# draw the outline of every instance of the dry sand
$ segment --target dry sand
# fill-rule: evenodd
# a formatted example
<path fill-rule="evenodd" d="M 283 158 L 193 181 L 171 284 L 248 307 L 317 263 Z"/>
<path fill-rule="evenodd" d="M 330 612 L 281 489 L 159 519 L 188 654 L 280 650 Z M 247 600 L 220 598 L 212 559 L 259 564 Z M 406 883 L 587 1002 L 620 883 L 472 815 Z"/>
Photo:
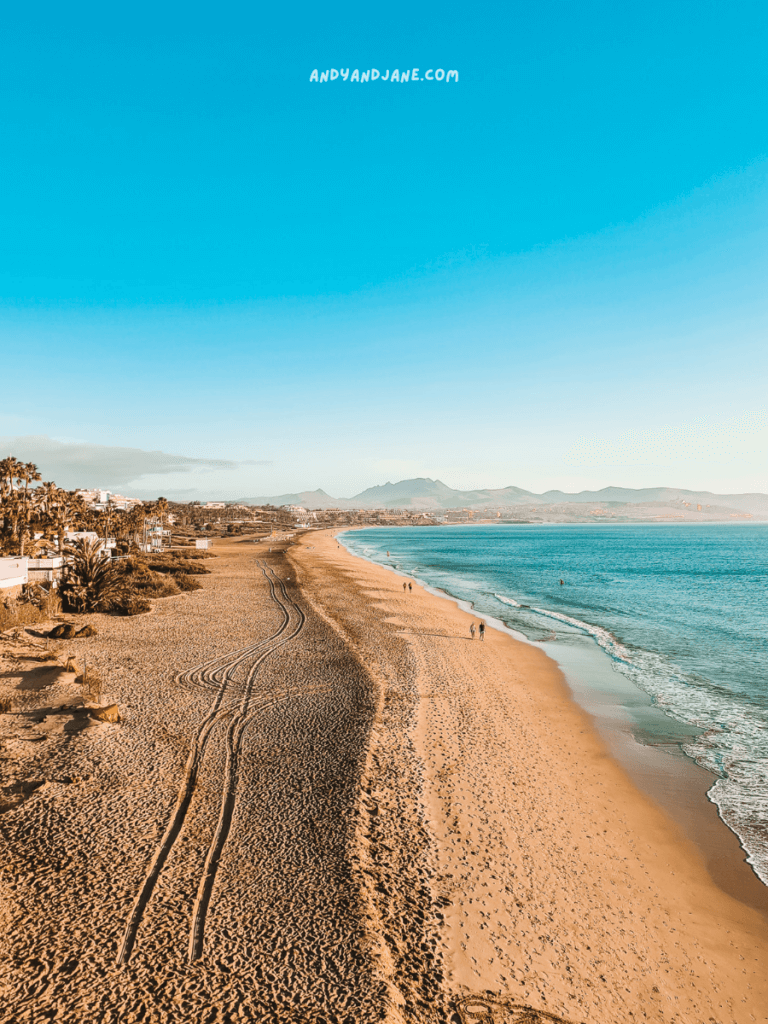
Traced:
<path fill-rule="evenodd" d="M 34 709 L 19 697 L 31 679 L 29 663 L 6 660 L 3 682 L 17 713 L 1 717 L 3 789 L 28 783 L 29 797 L 0 816 L 2 859 L 0 931 L 0 1021 L 18 1024 L 101 1022 L 374 1021 L 386 1002 L 385 987 L 373 968 L 351 861 L 357 788 L 375 703 L 370 679 L 324 620 L 294 604 L 295 586 L 288 581 L 284 591 L 259 570 L 257 558 L 265 557 L 282 577 L 290 575 L 279 552 L 267 555 L 262 545 L 222 543 L 201 591 L 157 601 L 152 614 L 132 619 L 90 616 L 100 635 L 66 644 L 106 681 L 102 701 L 117 701 L 123 722 L 43 735 L 46 722 L 70 718 L 55 707 L 74 695 L 54 685 Z M 195 781 L 176 836 L 167 834 L 173 824 L 192 773 Z"/>
<path fill-rule="evenodd" d="M 98 723 L 78 711 L 74 675 L 46 665 L 42 640 L 3 641 L 0 692 L 12 705 L 0 718 L 0 1021 L 18 1023 L 217 1022 L 535 1024 L 556 1020 L 610 1023 L 637 1020 L 727 1024 L 766 1019 L 766 921 L 713 886 L 694 849 L 607 757 L 587 719 L 571 702 L 557 669 L 541 652 L 489 630 L 485 644 L 468 640 L 468 615 L 417 588 L 404 595 L 400 577 L 349 555 L 326 533 L 307 535 L 285 554 L 246 542 L 220 542 L 202 591 L 154 602 L 153 613 L 130 620 L 91 615 L 99 636 L 56 644 L 105 680 L 100 702 L 119 704 L 120 724 Z"/>

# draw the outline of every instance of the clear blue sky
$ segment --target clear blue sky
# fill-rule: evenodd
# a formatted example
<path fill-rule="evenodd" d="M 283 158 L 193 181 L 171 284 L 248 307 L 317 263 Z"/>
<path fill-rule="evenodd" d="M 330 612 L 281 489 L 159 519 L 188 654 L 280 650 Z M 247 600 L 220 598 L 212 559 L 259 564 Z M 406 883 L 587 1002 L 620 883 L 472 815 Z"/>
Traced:
<path fill-rule="evenodd" d="M 341 496 L 402 475 L 439 476 L 452 486 L 564 487 L 668 484 L 717 490 L 767 490 L 764 420 L 768 313 L 768 5 L 759 2 L 507 3 L 238 4 L 22 5 L 6 10 L 0 52 L 3 122 L 0 190 L 2 375 L 13 382 L 0 403 L 0 436 L 29 434 L 268 464 L 157 477 L 158 489 L 235 497 L 321 486 Z M 459 82 L 309 82 L 314 69 L 458 69 Z"/>

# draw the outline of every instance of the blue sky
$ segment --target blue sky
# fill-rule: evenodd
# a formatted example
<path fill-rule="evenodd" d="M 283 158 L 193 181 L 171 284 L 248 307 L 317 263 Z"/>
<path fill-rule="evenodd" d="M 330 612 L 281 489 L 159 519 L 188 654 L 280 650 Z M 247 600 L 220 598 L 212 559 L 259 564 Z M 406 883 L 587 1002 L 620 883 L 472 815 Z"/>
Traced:
<path fill-rule="evenodd" d="M 0 436 L 37 434 L 239 463 L 125 481 L 167 492 L 229 497 L 269 494 L 319 486 L 343 496 L 388 479 L 427 474 L 459 487 L 517 485 L 531 489 L 658 485 L 767 491 L 765 406 L 768 244 L 768 8 L 762 3 L 505 3 L 494 4 L 150 5 L 21 8 L 9 13 L 0 45 L 3 122 L 0 203 L 0 317 L 4 376 L 15 383 L 0 406 Z M 459 82 L 309 82 L 314 69 L 458 69 Z"/>

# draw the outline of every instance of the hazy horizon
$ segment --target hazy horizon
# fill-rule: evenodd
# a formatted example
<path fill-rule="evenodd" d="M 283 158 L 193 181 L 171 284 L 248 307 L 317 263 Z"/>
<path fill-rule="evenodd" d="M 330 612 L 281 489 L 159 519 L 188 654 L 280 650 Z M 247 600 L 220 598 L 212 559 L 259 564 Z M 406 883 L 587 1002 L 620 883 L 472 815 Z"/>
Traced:
<path fill-rule="evenodd" d="M 66 443 L 42 436 L 32 437 L 0 437 L 0 451 L 37 464 L 44 480 L 51 480 L 68 489 L 83 488 L 99 488 L 146 500 L 157 497 L 161 492 L 168 498 L 179 501 L 212 500 L 228 501 L 265 499 L 321 492 L 330 498 L 348 501 L 368 491 L 415 482 L 435 484 L 458 492 L 472 490 L 482 491 L 515 488 L 529 492 L 535 499 L 550 491 L 566 491 L 561 487 L 553 486 L 536 493 L 514 481 L 499 485 L 482 485 L 472 488 L 460 488 L 435 477 L 404 478 L 399 480 L 378 480 L 355 494 L 334 494 L 320 484 L 316 486 L 300 486 L 275 494 L 225 493 L 199 487 L 173 489 L 151 486 L 151 481 L 174 477 L 178 478 L 191 474 L 198 483 L 209 473 L 234 471 L 240 468 L 237 463 L 214 459 L 197 459 L 154 451 L 76 443 Z M 583 488 L 565 493 L 593 492 L 611 488 L 619 490 L 643 490 L 648 488 L 629 488 L 614 481 L 598 487 Z M 694 493 L 729 494 L 700 487 L 686 488 L 675 485 L 650 485 L 651 489 L 664 487 Z M 765 492 L 729 492 L 747 494 Z"/>

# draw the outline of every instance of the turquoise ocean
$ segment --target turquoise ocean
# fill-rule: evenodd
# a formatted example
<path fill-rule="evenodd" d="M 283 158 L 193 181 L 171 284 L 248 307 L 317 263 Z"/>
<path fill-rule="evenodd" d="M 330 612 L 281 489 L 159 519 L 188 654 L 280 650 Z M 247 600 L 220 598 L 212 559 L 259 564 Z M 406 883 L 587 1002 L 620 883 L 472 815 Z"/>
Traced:
<path fill-rule="evenodd" d="M 658 732 L 713 775 L 709 796 L 723 821 L 737 835 L 757 876 L 768 884 L 768 524 L 565 524 L 379 528 L 345 532 L 342 543 L 352 552 L 392 568 L 472 606 L 475 612 L 542 646 L 562 666 L 569 681 L 569 664 L 580 675 L 581 697 L 590 687 L 614 689 L 639 744 L 659 741 Z M 594 648 L 593 662 L 583 661 L 585 648 Z"/>

